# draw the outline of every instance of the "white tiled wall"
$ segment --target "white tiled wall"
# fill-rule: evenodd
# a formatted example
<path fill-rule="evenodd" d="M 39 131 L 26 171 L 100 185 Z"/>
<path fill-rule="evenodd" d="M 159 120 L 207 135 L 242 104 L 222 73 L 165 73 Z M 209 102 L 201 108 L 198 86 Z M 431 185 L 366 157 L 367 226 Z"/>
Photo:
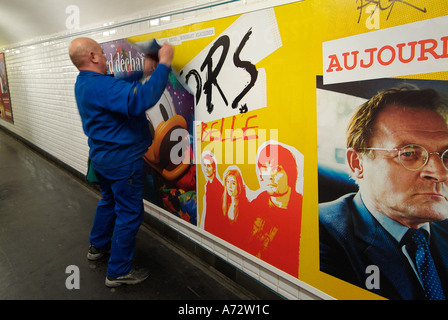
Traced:
<path fill-rule="evenodd" d="M 97 28 L 79 31 L 75 34 L 67 32 L 51 36 L 47 39 L 23 44 L 16 44 L 5 50 L 9 85 L 14 124 L 0 120 L 0 124 L 68 165 L 85 175 L 88 156 L 87 139 L 83 132 L 73 92 L 75 80 L 78 73 L 68 57 L 68 47 L 71 40 L 79 34 L 93 38 L 99 43 L 154 31 L 158 29 L 178 26 L 207 19 L 212 19 L 274 5 L 290 2 L 277 0 L 247 0 L 225 5 L 220 7 L 188 12 L 183 14 L 177 13 L 171 17 L 169 24 L 151 27 L 149 21 L 134 23 L 125 23 L 136 17 L 116 22 L 117 27 L 109 28 Z M 329 298 L 317 290 L 260 262 L 238 249 L 232 247 L 200 229 L 190 225 L 159 208 L 147 203 L 146 210 L 157 218 L 195 241 L 288 299 L 308 299 Z M 180 10 L 172 0 L 170 9 L 154 10 L 158 15 Z M 211 1 L 192 1 L 194 5 L 206 3 Z"/>
<path fill-rule="evenodd" d="M 67 49 L 70 39 L 63 39 L 56 41 L 51 41 L 24 47 L 20 47 L 6 51 L 6 61 L 14 125 L 2 121 L 2 125 L 80 172 L 85 173 L 88 154 L 87 140 L 82 130 L 80 119 L 73 93 L 74 83 L 78 72 L 68 59 Z"/>

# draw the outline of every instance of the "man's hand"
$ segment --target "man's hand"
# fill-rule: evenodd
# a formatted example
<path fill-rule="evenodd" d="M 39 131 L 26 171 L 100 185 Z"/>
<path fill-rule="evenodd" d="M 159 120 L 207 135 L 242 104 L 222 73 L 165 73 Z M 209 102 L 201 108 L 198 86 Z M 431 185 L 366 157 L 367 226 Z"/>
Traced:
<path fill-rule="evenodd" d="M 163 64 L 169 67 L 170 67 L 174 56 L 174 47 L 167 43 L 164 43 L 159 51 L 159 63 Z"/>
<path fill-rule="evenodd" d="M 150 56 L 146 55 L 145 57 L 144 64 L 144 69 L 143 71 L 145 76 L 151 75 L 157 66 L 158 62 L 153 58 Z"/>

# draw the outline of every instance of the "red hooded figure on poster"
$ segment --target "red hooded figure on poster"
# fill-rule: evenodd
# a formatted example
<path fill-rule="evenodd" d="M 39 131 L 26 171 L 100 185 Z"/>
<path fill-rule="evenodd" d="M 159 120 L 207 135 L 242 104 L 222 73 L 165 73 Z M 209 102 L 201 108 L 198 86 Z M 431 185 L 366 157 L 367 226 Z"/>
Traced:
<path fill-rule="evenodd" d="M 257 171 L 262 192 L 250 203 L 250 209 L 247 213 L 252 215 L 252 230 L 249 236 L 246 251 L 282 270 L 298 278 L 302 201 L 302 194 L 296 191 L 296 183 L 298 179 L 298 167 L 297 162 L 292 152 L 282 145 L 274 143 L 268 143 L 260 149 L 257 159 Z"/>

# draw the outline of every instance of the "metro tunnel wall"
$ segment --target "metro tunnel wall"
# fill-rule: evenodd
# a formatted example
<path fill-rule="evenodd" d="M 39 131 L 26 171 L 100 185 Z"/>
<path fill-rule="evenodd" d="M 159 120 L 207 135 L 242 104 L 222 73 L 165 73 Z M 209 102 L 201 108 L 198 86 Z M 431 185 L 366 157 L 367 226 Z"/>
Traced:
<path fill-rule="evenodd" d="M 67 49 L 71 40 L 77 36 L 89 36 L 101 44 L 116 40 L 189 24 L 198 21 L 207 20 L 212 17 L 219 18 L 261 9 L 268 8 L 273 5 L 273 1 L 250 1 L 244 5 L 230 5 L 222 7 L 199 10 L 193 14 L 189 12 L 172 15 L 170 21 L 154 26 L 150 20 L 126 23 L 126 19 L 122 20 L 123 24 L 112 29 L 97 28 L 92 31 L 88 29 L 79 31 L 73 35 L 69 32 L 65 32 L 27 43 L 18 43 L 10 46 L 4 52 L 13 122 L 0 121 L 0 129 L 4 130 L 80 179 L 84 181 L 87 168 L 88 152 L 87 138 L 83 131 L 73 91 L 78 71 L 72 64 L 69 58 Z M 314 288 L 231 245 L 221 239 L 174 216 L 162 208 L 145 200 L 146 215 L 144 221 L 155 229 L 233 280 L 242 284 L 265 298 L 308 299 L 320 299 L 327 296 Z"/>
<path fill-rule="evenodd" d="M 12 112 L 10 120 L 0 119 L 0 127 L 68 170 L 78 179 L 85 180 L 89 150 L 78 112 L 73 90 L 78 72 L 68 57 L 68 47 L 73 37 L 84 36 L 94 38 L 103 48 L 111 72 L 136 72 L 140 67 L 139 48 L 153 38 L 173 44 L 175 53 L 164 102 L 151 109 L 159 112 L 165 123 L 176 118 L 188 134 L 188 154 L 190 158 L 185 175 L 190 174 L 190 183 L 171 186 L 160 163 L 149 163 L 145 199 L 145 223 L 235 281 L 243 284 L 267 298 L 300 299 L 382 299 L 376 281 L 383 270 L 377 268 L 360 270 L 360 286 L 322 271 L 319 210 L 320 203 L 334 200 L 359 188 L 350 176 L 347 162 L 345 129 L 354 110 L 378 92 L 405 84 L 414 87 L 431 88 L 447 94 L 448 28 L 448 8 L 445 0 L 418 0 L 411 6 L 401 0 L 384 10 L 379 2 L 366 1 L 365 6 L 356 1 L 305 0 L 301 1 L 248 0 L 244 1 L 196 1 L 193 6 L 172 10 L 159 10 L 158 14 L 128 18 L 90 28 L 66 31 L 24 43 L 13 44 L 2 50 Z M 243 216 L 230 204 L 232 181 L 238 187 Z M 232 233 L 230 220 L 245 216 L 245 232 Z M 333 268 L 344 269 L 336 257 Z M 154 138 L 160 151 L 164 140 Z M 152 126 L 156 138 L 158 126 Z M 156 115 L 149 116 L 152 125 Z M 268 182 L 275 177 L 276 183 Z"/>

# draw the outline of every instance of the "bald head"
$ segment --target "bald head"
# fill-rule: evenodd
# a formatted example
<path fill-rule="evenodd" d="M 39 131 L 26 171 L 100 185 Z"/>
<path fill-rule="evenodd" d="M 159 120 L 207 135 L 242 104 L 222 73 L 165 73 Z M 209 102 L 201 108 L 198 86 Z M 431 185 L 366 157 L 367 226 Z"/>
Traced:
<path fill-rule="evenodd" d="M 93 71 L 101 73 L 107 73 L 106 60 L 104 56 L 103 51 L 101 47 L 95 40 L 88 38 L 76 38 L 70 43 L 69 48 L 69 55 L 72 62 L 79 70 L 86 70 Z"/>

